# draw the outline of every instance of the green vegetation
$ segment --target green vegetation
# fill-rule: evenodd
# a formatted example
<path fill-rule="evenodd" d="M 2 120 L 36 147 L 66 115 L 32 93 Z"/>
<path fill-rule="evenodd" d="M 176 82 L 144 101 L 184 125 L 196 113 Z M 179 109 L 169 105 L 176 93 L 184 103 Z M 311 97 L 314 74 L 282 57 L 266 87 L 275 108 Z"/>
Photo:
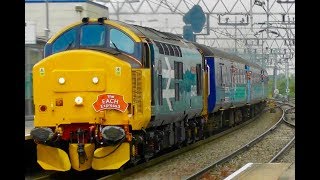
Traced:
<path fill-rule="evenodd" d="M 286 95 L 286 79 L 284 74 L 279 74 L 277 80 L 277 87 L 279 91 L 279 94 Z M 289 97 L 295 97 L 295 76 L 294 74 L 290 74 L 289 77 L 289 87 L 290 91 L 289 93 Z M 268 88 L 269 86 L 268 96 L 271 97 L 272 97 L 273 79 L 273 75 L 270 75 L 269 77 Z"/>

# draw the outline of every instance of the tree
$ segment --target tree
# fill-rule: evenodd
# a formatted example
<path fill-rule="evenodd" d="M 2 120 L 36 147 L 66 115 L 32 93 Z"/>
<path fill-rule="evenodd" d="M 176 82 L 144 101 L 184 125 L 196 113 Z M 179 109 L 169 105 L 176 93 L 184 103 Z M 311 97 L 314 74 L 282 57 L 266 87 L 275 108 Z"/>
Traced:
<path fill-rule="evenodd" d="M 286 95 L 286 79 L 284 74 L 279 74 L 277 77 L 277 89 L 279 90 L 279 94 Z M 296 76 L 292 75 L 290 76 L 289 77 L 289 88 L 290 92 L 289 93 L 289 97 L 295 97 L 295 77 Z M 270 75 L 268 85 L 269 89 L 268 91 L 269 97 L 272 97 L 273 91 L 272 93 L 273 87 L 273 75 Z"/>

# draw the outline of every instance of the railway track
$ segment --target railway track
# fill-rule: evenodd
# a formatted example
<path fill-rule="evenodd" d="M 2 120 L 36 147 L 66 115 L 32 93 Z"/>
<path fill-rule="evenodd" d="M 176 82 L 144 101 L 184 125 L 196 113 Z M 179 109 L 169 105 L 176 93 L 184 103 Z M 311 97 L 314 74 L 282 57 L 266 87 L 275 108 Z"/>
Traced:
<path fill-rule="evenodd" d="M 286 106 L 290 106 L 290 108 L 286 109 L 281 108 L 282 110 L 282 115 L 278 122 L 277 123 L 262 134 L 248 143 L 238 149 L 230 154 L 224 157 L 200 170 L 191 175 L 186 178 L 188 180 L 195 179 L 199 179 L 205 175 L 211 170 L 219 165 L 221 165 L 231 160 L 240 154 L 248 150 L 263 139 L 265 137 L 272 132 L 284 122 L 293 129 L 295 126 L 293 123 L 289 122 L 285 119 L 285 116 L 286 112 L 294 108 L 294 105 L 292 104 L 277 102 L 279 107 Z M 278 158 L 292 146 L 295 139 L 295 137 L 293 137 L 288 144 L 287 144 L 268 162 L 273 162 L 278 159 Z"/>
<path fill-rule="evenodd" d="M 295 141 L 295 136 L 279 151 L 269 162 L 269 163 L 273 163 L 277 161 L 277 159 L 281 156 L 293 146 Z"/>
<path fill-rule="evenodd" d="M 295 141 L 295 136 L 278 152 L 269 162 L 270 163 L 278 162 L 277 161 L 278 159 L 294 145 Z M 282 120 L 289 126 L 293 128 L 295 128 L 295 123 L 289 121 L 285 118 Z M 285 113 L 287 113 L 292 110 L 296 108 L 295 107 L 291 107 L 291 108 L 285 110 Z"/>
<path fill-rule="evenodd" d="M 291 122 L 293 121 L 290 122 L 290 120 L 284 117 L 284 122 L 289 126 L 294 128 L 295 127 L 295 123 Z M 295 107 L 291 107 L 291 108 L 285 110 L 286 115 L 287 114 L 291 113 L 291 111 L 295 109 Z"/>

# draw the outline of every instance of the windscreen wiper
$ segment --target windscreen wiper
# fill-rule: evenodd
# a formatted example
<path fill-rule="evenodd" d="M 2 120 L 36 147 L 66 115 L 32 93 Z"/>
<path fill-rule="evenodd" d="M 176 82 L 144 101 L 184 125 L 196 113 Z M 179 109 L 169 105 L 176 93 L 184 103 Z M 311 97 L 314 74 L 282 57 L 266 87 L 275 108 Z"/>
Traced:
<path fill-rule="evenodd" d="M 110 42 L 112 42 L 112 43 L 118 52 L 121 53 L 121 52 L 117 47 L 115 44 L 115 42 L 114 44 L 111 40 Z"/>

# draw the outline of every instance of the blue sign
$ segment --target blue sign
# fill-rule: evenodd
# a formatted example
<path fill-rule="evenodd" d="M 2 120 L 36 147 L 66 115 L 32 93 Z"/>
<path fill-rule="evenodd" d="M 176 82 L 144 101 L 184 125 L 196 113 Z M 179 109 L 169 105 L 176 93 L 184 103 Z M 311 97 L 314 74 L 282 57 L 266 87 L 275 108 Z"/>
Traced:
<path fill-rule="evenodd" d="M 185 23 L 186 24 L 191 24 L 192 30 L 197 33 L 201 32 L 206 20 L 205 14 L 204 13 L 200 5 L 195 5 L 184 15 L 183 20 Z"/>
<path fill-rule="evenodd" d="M 193 32 L 191 25 L 185 25 L 183 28 L 183 38 L 189 41 L 191 41 L 195 42 L 195 40 Z"/>

